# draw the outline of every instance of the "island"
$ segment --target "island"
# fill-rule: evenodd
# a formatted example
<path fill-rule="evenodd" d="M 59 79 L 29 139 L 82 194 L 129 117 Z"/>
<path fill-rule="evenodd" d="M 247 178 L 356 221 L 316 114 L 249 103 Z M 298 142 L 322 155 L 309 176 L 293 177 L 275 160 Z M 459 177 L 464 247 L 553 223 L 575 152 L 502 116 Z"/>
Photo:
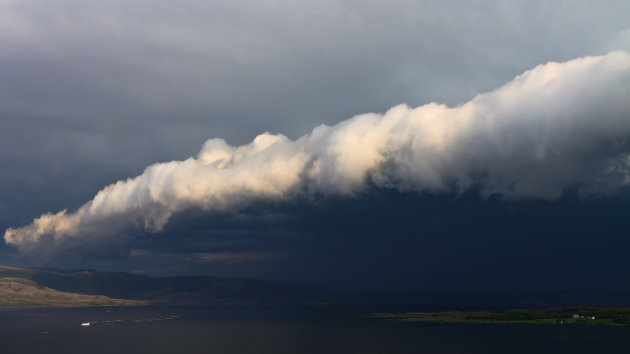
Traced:
<path fill-rule="evenodd" d="M 462 323 L 538 324 L 575 324 L 621 326 L 630 325 L 630 307 L 563 307 L 561 308 L 529 309 L 518 309 L 495 311 L 460 311 L 426 312 L 380 313 L 373 313 L 369 317 L 406 322 L 439 322 Z"/>

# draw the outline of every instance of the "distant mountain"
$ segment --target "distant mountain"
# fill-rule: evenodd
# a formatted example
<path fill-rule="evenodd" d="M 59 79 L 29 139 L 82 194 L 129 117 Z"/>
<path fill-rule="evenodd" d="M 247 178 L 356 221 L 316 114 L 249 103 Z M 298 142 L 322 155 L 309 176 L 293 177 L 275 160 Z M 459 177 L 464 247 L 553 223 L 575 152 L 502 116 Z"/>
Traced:
<path fill-rule="evenodd" d="M 285 303 L 303 303 L 329 301 L 326 297 L 310 291 L 279 285 L 264 281 L 241 278 L 224 278 L 200 276 L 154 277 L 118 272 L 102 272 L 89 270 L 67 271 L 28 269 L 0 266 L 0 278 L 13 278 L 26 279 L 40 286 L 63 292 L 90 295 L 99 295 L 117 299 L 145 300 L 152 304 L 200 304 L 223 303 L 258 303 L 262 302 Z"/>
<path fill-rule="evenodd" d="M 88 270 L 31 269 L 0 266 L 0 297 L 5 297 L 6 302 L 0 299 L 0 306 L 49 306 L 110 305 L 170 304 L 193 305 L 197 304 L 242 303 L 334 304 L 360 306 L 389 306 L 414 308 L 432 311 L 447 310 L 481 310 L 527 308 L 542 308 L 572 306 L 630 306 L 630 291 L 572 291 L 517 295 L 497 293 L 473 294 L 462 294 L 446 292 L 424 292 L 390 293 L 365 292 L 361 293 L 336 293 L 314 290 L 312 286 L 299 283 L 281 283 L 242 278 L 224 278 L 205 276 L 154 277 L 120 272 L 104 272 Z"/>

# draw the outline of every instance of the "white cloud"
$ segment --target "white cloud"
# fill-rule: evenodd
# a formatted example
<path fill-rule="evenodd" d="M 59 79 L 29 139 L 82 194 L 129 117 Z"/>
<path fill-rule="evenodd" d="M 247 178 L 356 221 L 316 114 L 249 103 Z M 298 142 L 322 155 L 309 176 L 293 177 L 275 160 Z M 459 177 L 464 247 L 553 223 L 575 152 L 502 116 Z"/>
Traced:
<path fill-rule="evenodd" d="M 498 193 L 511 198 L 557 198 L 567 187 L 577 187 L 585 191 L 614 191 L 629 179 L 630 131 L 630 54 L 619 51 L 602 56 L 581 58 L 562 63 L 553 62 L 541 65 L 516 77 L 510 82 L 494 91 L 478 95 L 460 106 L 450 107 L 433 103 L 413 108 L 403 105 L 395 106 L 383 114 L 361 114 L 333 126 L 319 125 L 309 134 L 292 141 L 284 135 L 263 133 L 244 146 L 231 146 L 221 139 L 209 139 L 196 157 L 151 165 L 140 175 L 108 186 L 76 211 L 42 215 L 27 226 L 5 230 L 4 240 L 24 251 L 35 250 L 43 238 L 62 245 L 68 238 L 89 237 L 109 237 L 133 227 L 159 233 L 173 214 L 197 207 L 210 212 L 239 210 L 257 201 L 285 201 L 303 195 L 353 195 L 361 192 L 369 181 L 377 186 L 417 191 L 464 191 L 474 183 L 481 185 L 484 194 Z"/>

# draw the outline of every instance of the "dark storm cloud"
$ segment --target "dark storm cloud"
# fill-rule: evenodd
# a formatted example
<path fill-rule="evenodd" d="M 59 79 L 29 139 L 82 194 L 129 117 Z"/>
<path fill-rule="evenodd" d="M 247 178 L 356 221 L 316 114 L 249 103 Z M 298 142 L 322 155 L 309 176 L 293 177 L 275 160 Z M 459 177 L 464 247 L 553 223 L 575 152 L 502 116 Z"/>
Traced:
<path fill-rule="evenodd" d="M 512 291 L 530 293 L 538 291 L 575 289 L 626 289 L 630 262 L 625 255 L 630 249 L 627 231 L 630 225 L 627 218 L 628 190 L 624 190 L 622 198 L 599 198 L 586 201 L 572 190 L 556 201 L 534 200 L 507 201 L 494 197 L 488 199 L 480 198 L 477 190 L 458 195 L 401 193 L 381 190 L 377 193 L 369 193 L 360 199 L 344 198 L 332 199 L 315 206 L 298 209 L 292 222 L 282 223 L 290 232 L 303 235 L 299 242 L 294 242 L 294 258 L 276 261 L 276 268 L 266 275 L 310 280 L 331 285 L 343 290 L 418 290 L 439 289 L 449 291 Z M 233 274 L 216 264 L 211 271 Z"/>
<path fill-rule="evenodd" d="M 279 207 L 259 206 L 234 215 L 178 214 L 160 235 L 144 235 L 133 239 L 130 257 L 123 263 L 93 257 L 85 263 L 70 262 L 66 257 L 56 258 L 54 266 L 133 270 L 155 275 L 210 274 L 217 276 L 243 276 L 277 280 L 301 280 L 344 291 L 390 291 L 437 290 L 470 292 L 503 291 L 523 293 L 572 289 L 628 289 L 626 280 L 630 274 L 630 240 L 627 236 L 630 222 L 626 216 L 630 191 L 626 189 L 616 198 L 585 199 L 572 189 L 556 201 L 534 200 L 506 201 L 498 197 L 482 198 L 475 189 L 463 194 L 400 193 L 393 190 L 372 189 L 358 198 L 329 198 L 315 203 L 302 201 Z M 228 259 L 203 262 L 197 254 L 225 254 L 262 255 L 257 259 L 242 260 Z M 102 249 L 114 246 L 103 244 Z"/>

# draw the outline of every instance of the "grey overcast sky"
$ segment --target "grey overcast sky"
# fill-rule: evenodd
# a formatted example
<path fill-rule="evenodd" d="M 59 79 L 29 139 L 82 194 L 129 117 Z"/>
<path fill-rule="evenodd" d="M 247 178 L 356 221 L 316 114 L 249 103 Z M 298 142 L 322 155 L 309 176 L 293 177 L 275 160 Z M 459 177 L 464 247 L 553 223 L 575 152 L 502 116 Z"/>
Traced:
<path fill-rule="evenodd" d="M 450 197 L 466 199 L 452 206 L 453 213 L 487 236 L 487 254 L 517 252 L 525 238 L 524 226 L 538 208 L 527 203 L 548 203 L 549 213 L 570 224 L 567 209 L 587 215 L 595 208 L 582 197 L 596 190 L 604 194 L 604 209 L 630 206 L 621 200 L 626 183 L 630 111 L 621 96 L 629 92 L 627 58 L 623 53 L 579 61 L 570 60 L 630 49 L 630 1 L 321 1 L 1 0 L 0 11 L 0 229 L 18 230 L 13 245 L 0 246 L 0 262 L 31 266 L 51 265 L 144 271 L 154 274 L 197 273 L 328 282 L 338 269 L 347 269 L 347 279 L 369 279 L 354 288 L 405 289 L 386 280 L 390 271 L 409 272 L 404 282 L 421 279 L 431 288 L 449 288 L 438 280 L 473 258 L 463 250 L 470 241 L 461 229 L 444 227 Z M 443 121 L 459 128 L 453 142 L 439 141 L 440 153 L 424 161 L 437 145 L 412 145 L 418 135 L 444 132 Z M 358 237 L 382 226 L 357 226 L 366 214 L 398 226 L 398 236 Z M 474 223 L 466 218 L 478 205 L 495 214 L 510 208 L 521 213 L 497 224 L 484 216 Z M 155 190 L 154 186 L 179 177 L 191 182 L 186 188 L 202 198 Z M 412 209 L 432 210 L 424 230 L 394 247 L 389 242 L 418 229 Z M 511 267 L 528 268 L 531 256 L 556 262 L 548 253 L 512 255 Z M 106 185 L 143 175 L 102 198 L 91 201 Z M 472 267 L 479 275 L 503 265 L 500 258 Z M 407 129 L 397 142 L 398 130 L 386 124 L 400 116 Z M 190 159 L 196 159 L 180 166 L 160 165 L 143 174 L 144 169 L 155 163 Z M 374 148 L 382 160 L 343 152 Z M 68 214 L 30 224 L 34 218 L 66 209 Z M 619 225 L 603 237 L 609 244 L 626 225 Z M 393 255 L 402 250 L 417 249 L 424 257 L 405 253 L 402 261 Z M 585 233 L 570 249 L 579 250 L 592 237 Z M 383 116 L 340 122 L 369 111 Z M 226 172 L 221 176 L 202 169 L 207 163 Z M 500 289 L 489 275 L 481 289 Z M 500 241 L 503 228 L 515 234 L 513 241 Z M 390 256 L 367 257 L 387 245 Z M 494 116 L 507 122 L 486 127 L 487 118 Z M 419 111 L 412 109 L 433 102 L 445 105 Z M 356 250 L 355 255 L 341 256 L 330 250 Z M 521 152 L 536 144 L 536 158 Z M 440 252 L 453 255 L 451 260 L 435 259 Z M 605 286 L 607 280 L 593 275 L 593 282 Z M 542 229 L 537 234 L 557 234 L 557 229 Z M 521 278 L 533 281 L 537 268 Z M 598 269 L 621 266 L 603 262 Z M 333 127 L 310 133 L 321 124 Z M 537 68 L 548 62 L 569 63 Z M 573 273 L 562 267 L 557 276 Z M 244 151 L 233 149 L 254 142 Z M 497 270 L 496 280 L 508 276 Z M 553 84 L 543 84 L 551 74 Z M 552 249 L 564 247 L 559 240 Z"/>

